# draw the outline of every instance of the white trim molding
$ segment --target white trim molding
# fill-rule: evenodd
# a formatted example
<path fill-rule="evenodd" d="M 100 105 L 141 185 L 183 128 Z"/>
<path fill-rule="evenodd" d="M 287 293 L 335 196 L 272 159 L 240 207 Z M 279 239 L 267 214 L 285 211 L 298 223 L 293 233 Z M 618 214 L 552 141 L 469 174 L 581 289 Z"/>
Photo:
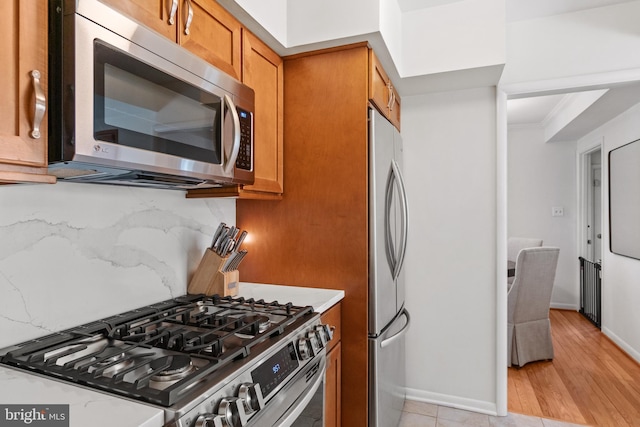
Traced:
<path fill-rule="evenodd" d="M 456 396 L 443 394 L 408 388 L 406 390 L 406 400 L 411 400 L 444 406 L 481 413 L 494 416 L 498 416 L 496 406 L 493 402 L 483 401 Z"/>

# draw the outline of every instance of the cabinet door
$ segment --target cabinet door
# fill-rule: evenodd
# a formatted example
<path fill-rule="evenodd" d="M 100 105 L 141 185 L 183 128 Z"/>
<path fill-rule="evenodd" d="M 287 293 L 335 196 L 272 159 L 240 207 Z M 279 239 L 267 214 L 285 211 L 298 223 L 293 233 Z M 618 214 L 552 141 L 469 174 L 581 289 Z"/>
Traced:
<path fill-rule="evenodd" d="M 328 343 L 327 350 L 327 368 L 325 380 L 325 427 L 336 427 L 341 425 L 341 323 L 341 303 L 337 303 L 322 314 L 321 321 L 332 329 L 333 333 L 333 339 Z"/>
<path fill-rule="evenodd" d="M 253 185 L 243 186 L 243 192 L 261 192 L 283 194 L 283 62 L 281 58 L 259 39 L 246 30 L 243 30 L 243 82 L 255 90 L 254 145 L 255 149 L 254 158 L 255 181 Z M 249 198 L 251 194 L 243 194 Z"/>
<path fill-rule="evenodd" d="M 118 10 L 157 32 L 174 41 L 177 41 L 177 32 L 179 16 L 178 5 L 183 0 L 102 0 L 102 2 Z"/>
<path fill-rule="evenodd" d="M 369 97 L 372 104 L 400 131 L 400 118 L 401 114 L 400 101 L 400 97 L 383 68 L 377 57 L 372 49 L 369 50 Z"/>
<path fill-rule="evenodd" d="M 188 190 L 187 198 L 210 197 L 235 197 L 245 199 L 280 200 L 284 191 L 283 136 L 283 107 L 284 103 L 283 60 L 265 44 L 254 35 L 243 28 L 242 33 L 243 52 L 242 65 L 242 82 L 255 90 L 254 137 L 254 163 L 255 181 L 253 185 L 205 189 Z"/>
<path fill-rule="evenodd" d="M 0 93 L 4 94 L 0 107 L 0 161 L 3 170 L 19 171 L 9 167 L 16 165 L 26 166 L 29 173 L 44 173 L 35 169 L 47 166 L 47 129 L 46 114 L 42 116 L 42 108 L 37 114 L 36 103 L 36 77 L 31 73 L 36 70 L 39 74 L 40 97 L 44 102 L 47 89 L 47 1 L 2 0 L 0 4 L 0 15 L 6 18 L 0 30 Z M 42 119 L 39 123 L 39 138 L 34 132 L 34 123 L 39 113 Z M 5 181 L 8 177 L 2 176 L 0 180 Z"/>
<path fill-rule="evenodd" d="M 380 62 L 371 48 L 369 51 L 369 99 L 380 112 L 386 117 L 388 117 L 389 103 L 391 98 L 390 85 L 390 81 Z"/>
<path fill-rule="evenodd" d="M 400 131 L 401 106 L 401 102 L 400 97 L 395 88 L 391 85 L 392 97 L 390 104 L 389 119 L 394 126 Z"/>
<path fill-rule="evenodd" d="M 217 3 L 212 0 L 179 0 L 182 2 L 180 10 L 180 30 L 178 36 L 178 42 L 190 51 L 238 80 L 241 80 L 241 24 L 236 19 Z"/>
<path fill-rule="evenodd" d="M 325 380 L 325 427 L 341 427 L 341 344 L 339 341 L 327 355 L 327 368 Z"/>

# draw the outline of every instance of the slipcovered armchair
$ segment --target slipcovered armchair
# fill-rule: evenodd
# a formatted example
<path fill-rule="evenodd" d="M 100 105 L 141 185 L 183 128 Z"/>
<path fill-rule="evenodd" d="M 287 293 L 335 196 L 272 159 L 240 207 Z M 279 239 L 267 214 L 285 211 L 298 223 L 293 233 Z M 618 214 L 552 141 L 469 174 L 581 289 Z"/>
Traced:
<path fill-rule="evenodd" d="M 508 293 L 508 366 L 523 366 L 527 363 L 532 361 L 553 359 L 554 355 L 549 314 L 551 295 L 554 282 L 559 252 L 559 248 L 545 247 L 527 248 L 520 250 L 516 262 L 515 279 L 511 288 Z"/>
<path fill-rule="evenodd" d="M 507 244 L 507 260 L 509 261 L 516 262 L 517 256 L 521 249 L 532 247 L 540 247 L 543 243 L 542 239 L 533 238 L 513 237 L 509 237 Z M 514 276 L 507 279 L 509 285 L 513 284 Z"/>

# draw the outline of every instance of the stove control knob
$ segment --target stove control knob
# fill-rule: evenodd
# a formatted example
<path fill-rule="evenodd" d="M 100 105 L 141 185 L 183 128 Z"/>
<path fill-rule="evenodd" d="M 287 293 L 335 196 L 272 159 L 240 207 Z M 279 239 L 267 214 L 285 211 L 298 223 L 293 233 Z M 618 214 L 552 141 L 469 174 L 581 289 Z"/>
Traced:
<path fill-rule="evenodd" d="M 204 413 L 206 414 L 199 415 L 194 426 L 195 427 L 225 427 L 223 424 L 222 418 L 220 415 L 216 415 L 209 413 Z"/>
<path fill-rule="evenodd" d="M 314 354 L 317 354 L 318 351 L 322 349 L 321 343 L 319 340 L 315 331 L 311 331 L 307 333 L 307 338 L 309 341 L 313 350 Z"/>
<path fill-rule="evenodd" d="M 251 414 L 263 408 L 264 406 L 264 400 L 261 389 L 260 385 L 256 383 L 244 383 L 239 386 L 238 397 L 243 403 L 246 414 Z"/>
<path fill-rule="evenodd" d="M 241 427 L 247 424 L 247 415 L 245 412 L 243 403 L 239 398 L 233 397 L 225 397 L 219 402 L 218 413 L 221 417 L 223 427 Z"/>
<path fill-rule="evenodd" d="M 301 338 L 299 339 L 298 340 L 298 352 L 302 361 L 310 358 L 314 356 L 314 353 L 309 340 L 305 338 Z"/>
<path fill-rule="evenodd" d="M 324 348 L 330 339 L 328 334 L 326 333 L 325 329 L 325 325 L 318 325 L 314 327 L 315 332 L 319 339 L 322 346 Z"/>
<path fill-rule="evenodd" d="M 335 327 L 327 325 L 328 324 L 323 324 L 318 326 L 320 327 L 324 330 L 327 337 L 327 341 L 329 341 L 333 339 L 333 335 L 335 328 Z"/>

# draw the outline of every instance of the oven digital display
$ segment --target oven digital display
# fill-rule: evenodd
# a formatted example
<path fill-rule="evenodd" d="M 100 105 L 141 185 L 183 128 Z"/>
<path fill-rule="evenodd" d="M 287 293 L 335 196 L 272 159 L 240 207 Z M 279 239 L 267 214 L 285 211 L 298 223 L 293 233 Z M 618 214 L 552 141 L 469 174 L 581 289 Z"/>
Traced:
<path fill-rule="evenodd" d="M 254 383 L 259 383 L 261 387 L 263 396 L 266 396 L 273 390 L 290 374 L 299 366 L 299 364 L 293 343 L 289 343 L 286 347 L 283 348 L 258 367 L 251 372 L 252 379 Z"/>

